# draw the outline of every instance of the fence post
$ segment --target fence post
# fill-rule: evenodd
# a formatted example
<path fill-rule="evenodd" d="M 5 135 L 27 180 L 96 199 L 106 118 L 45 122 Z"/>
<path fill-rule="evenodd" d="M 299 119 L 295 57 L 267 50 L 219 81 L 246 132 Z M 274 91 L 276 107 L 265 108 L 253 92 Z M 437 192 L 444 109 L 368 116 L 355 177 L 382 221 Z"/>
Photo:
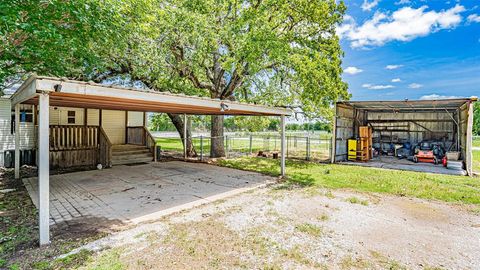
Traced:
<path fill-rule="evenodd" d="M 287 139 L 286 142 L 287 140 L 286 145 L 286 156 L 288 159 L 289 155 L 289 147 L 290 137 L 288 136 L 285 138 Z"/>
<path fill-rule="evenodd" d="M 306 159 L 307 161 L 310 160 L 310 138 L 308 137 L 306 137 Z"/>
<path fill-rule="evenodd" d="M 252 140 L 253 142 L 252 134 L 250 134 L 249 143 L 249 152 L 251 156 L 252 154 L 252 150 L 253 152 L 252 145 Z"/>
<path fill-rule="evenodd" d="M 200 138 L 200 160 L 203 161 L 203 135 L 201 135 Z"/>
<path fill-rule="evenodd" d="M 229 151 L 229 148 L 228 135 L 225 135 L 226 152 L 225 154 L 227 159 L 228 157 L 229 152 L 228 154 Z"/>

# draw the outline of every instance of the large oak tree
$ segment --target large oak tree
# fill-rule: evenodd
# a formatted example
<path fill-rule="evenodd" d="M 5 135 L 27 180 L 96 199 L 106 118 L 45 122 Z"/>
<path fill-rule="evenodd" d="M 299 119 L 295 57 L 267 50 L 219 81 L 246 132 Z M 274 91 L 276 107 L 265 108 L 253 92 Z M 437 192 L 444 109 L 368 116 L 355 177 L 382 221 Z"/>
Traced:
<path fill-rule="evenodd" d="M 271 105 L 299 107 L 306 114 L 315 114 L 330 106 L 333 100 L 348 97 L 347 86 L 341 79 L 341 61 L 342 53 L 334 28 L 342 21 L 345 8 L 343 3 L 332 0 L 263 0 L 249 1 L 227 0 L 169 0 L 160 2 L 156 19 L 151 24 L 153 37 L 139 39 L 138 45 L 145 57 L 136 59 L 135 69 L 153 80 L 150 82 L 158 88 L 209 96 L 211 98 L 246 101 Z M 211 155 L 215 157 L 224 155 L 223 140 L 223 116 L 211 116 Z"/>
<path fill-rule="evenodd" d="M 2 43 L 0 49 L 0 82 L 4 83 L 30 72 L 101 82 L 114 76 L 123 76 L 132 81 L 140 81 L 146 86 L 156 90 L 281 106 L 299 107 L 306 114 L 320 114 L 328 109 L 335 100 L 348 97 L 347 86 L 341 79 L 341 62 L 342 52 L 334 29 L 341 21 L 345 8 L 343 3 L 332 0 L 265 0 L 249 1 L 227 0 L 75 0 L 54 0 L 50 1 L 20 0 L 2 2 L 0 8 L 0 27 Z M 212 116 L 211 130 L 212 144 L 212 156 L 223 156 L 223 116 Z M 168 114 L 182 138 L 184 123 L 179 115 Z M 193 154 L 193 148 L 189 139 L 188 152 Z"/>

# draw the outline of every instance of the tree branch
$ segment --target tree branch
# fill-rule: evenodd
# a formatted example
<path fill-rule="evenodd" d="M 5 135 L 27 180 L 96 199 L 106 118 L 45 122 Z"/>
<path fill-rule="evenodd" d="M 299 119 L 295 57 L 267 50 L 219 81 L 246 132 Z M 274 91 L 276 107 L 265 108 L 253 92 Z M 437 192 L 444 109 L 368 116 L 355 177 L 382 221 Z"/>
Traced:
<path fill-rule="evenodd" d="M 184 64 L 184 51 L 182 47 L 178 46 L 173 46 L 172 45 L 171 50 L 177 62 L 177 66 L 175 68 L 180 77 L 186 78 L 190 80 L 195 87 L 201 89 L 207 89 L 211 91 L 213 91 L 214 90 L 212 85 L 204 82 L 200 81 L 191 68 L 185 65 Z"/>

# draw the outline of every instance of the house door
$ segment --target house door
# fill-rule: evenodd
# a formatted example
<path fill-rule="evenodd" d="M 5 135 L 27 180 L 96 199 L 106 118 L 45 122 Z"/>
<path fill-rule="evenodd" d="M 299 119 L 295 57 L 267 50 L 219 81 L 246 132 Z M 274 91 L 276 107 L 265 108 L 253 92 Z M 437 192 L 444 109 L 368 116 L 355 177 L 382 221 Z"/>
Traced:
<path fill-rule="evenodd" d="M 109 110 L 102 110 L 102 126 L 106 134 L 110 140 L 113 145 L 118 144 L 125 144 L 126 128 L 126 115 L 125 111 Z"/>

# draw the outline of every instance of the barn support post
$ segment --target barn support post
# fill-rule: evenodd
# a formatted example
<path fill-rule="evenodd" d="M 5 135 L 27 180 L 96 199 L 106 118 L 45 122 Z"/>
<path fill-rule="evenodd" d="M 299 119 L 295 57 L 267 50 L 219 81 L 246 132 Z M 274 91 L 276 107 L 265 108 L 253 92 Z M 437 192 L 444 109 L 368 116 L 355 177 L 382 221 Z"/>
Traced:
<path fill-rule="evenodd" d="M 285 115 L 281 115 L 281 176 L 285 176 L 286 172 L 285 165 L 286 152 L 285 137 Z"/>
<path fill-rule="evenodd" d="M 335 102 L 334 109 L 334 114 L 332 131 L 332 135 L 330 147 L 330 161 L 331 163 L 335 163 L 336 159 L 335 157 L 336 153 L 336 141 L 337 137 L 336 134 L 337 124 L 337 120 L 338 110 L 337 105 Z"/>
<path fill-rule="evenodd" d="M 465 160 L 467 173 L 469 176 L 473 176 L 473 152 L 472 154 L 473 148 L 473 118 L 474 114 L 473 107 L 473 101 L 472 103 L 471 101 L 467 103 L 468 105 L 467 127 L 466 132 L 466 155 Z"/>
<path fill-rule="evenodd" d="M 38 173 L 39 215 L 39 236 L 40 245 L 44 245 L 49 244 L 50 240 L 49 239 L 49 96 L 46 92 L 39 95 L 39 112 L 38 143 L 39 158 L 38 163 Z"/>
<path fill-rule="evenodd" d="M 186 160 L 187 156 L 187 119 L 188 121 L 187 116 L 188 115 L 184 114 L 184 136 L 183 141 L 184 139 L 183 147 L 184 145 L 184 157 Z"/>
<path fill-rule="evenodd" d="M 19 179 L 20 177 L 20 131 L 20 104 L 16 104 L 15 107 L 15 157 L 14 156 L 15 160 L 14 159 L 15 165 L 15 179 Z"/>

